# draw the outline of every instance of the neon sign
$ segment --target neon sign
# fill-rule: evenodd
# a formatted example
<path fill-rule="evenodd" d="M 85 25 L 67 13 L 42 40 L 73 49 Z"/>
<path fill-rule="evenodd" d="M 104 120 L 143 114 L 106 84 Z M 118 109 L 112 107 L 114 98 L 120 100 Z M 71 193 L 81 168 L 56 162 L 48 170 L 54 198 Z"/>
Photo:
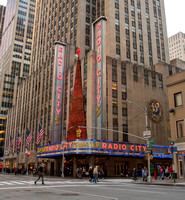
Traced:
<path fill-rule="evenodd" d="M 89 149 L 95 149 L 101 151 L 117 151 L 136 152 L 140 152 L 144 153 L 146 150 L 146 148 L 147 146 L 143 144 L 139 144 L 121 143 L 117 143 L 105 141 L 105 142 L 100 141 L 84 140 L 77 140 L 69 142 L 68 142 L 64 145 L 60 144 L 56 144 L 42 147 L 38 148 L 38 153 L 42 153 L 59 151 L 63 151 L 65 147 L 65 150 L 70 150 Z"/>
<path fill-rule="evenodd" d="M 65 44 L 58 42 L 56 42 L 55 45 L 55 68 L 54 88 L 54 97 L 53 116 L 53 126 L 52 130 L 53 130 L 52 138 L 52 142 L 55 143 L 60 141 L 62 132 L 62 121 L 63 103 L 63 96 L 64 78 L 65 59 Z"/>
<path fill-rule="evenodd" d="M 96 88 L 97 92 L 97 98 L 96 96 L 98 108 L 97 117 L 101 114 L 101 100 L 100 102 L 101 98 L 101 63 L 99 66 L 99 64 L 101 60 L 101 50 L 100 52 L 101 46 L 101 24 L 97 24 L 96 30 L 97 32 L 96 40 L 97 39 L 96 45 L 97 49 L 97 55 L 96 59 L 97 65 L 96 74 L 97 80 L 97 84 Z"/>
<path fill-rule="evenodd" d="M 93 77 L 93 80 L 95 76 L 95 79 L 94 86 L 95 90 L 94 101 L 95 101 L 94 106 L 95 118 L 94 123 L 93 121 L 95 127 L 105 127 L 107 123 L 106 112 L 106 22 L 107 18 L 102 16 L 102 17 L 98 18 L 94 23 L 93 21 L 93 33 L 92 37 L 93 43 L 93 48 L 95 51 L 94 69 L 94 73 L 92 73 Z M 102 130 L 95 130 L 95 138 L 98 139 L 102 139 Z"/>

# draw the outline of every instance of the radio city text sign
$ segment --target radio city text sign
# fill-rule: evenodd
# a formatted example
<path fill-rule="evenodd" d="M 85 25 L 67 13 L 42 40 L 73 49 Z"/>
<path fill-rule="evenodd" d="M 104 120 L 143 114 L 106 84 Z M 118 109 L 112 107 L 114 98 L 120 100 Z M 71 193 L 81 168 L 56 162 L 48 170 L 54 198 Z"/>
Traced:
<path fill-rule="evenodd" d="M 65 59 L 65 44 L 58 42 L 56 42 L 55 45 L 55 61 L 54 68 L 55 72 L 54 81 L 54 95 L 53 118 L 52 137 L 52 143 L 55 143 L 60 141 L 62 132 L 62 121 L 63 103 L 63 95 L 64 81 L 64 77 Z"/>
<path fill-rule="evenodd" d="M 93 39 L 92 37 L 93 44 L 93 48 L 95 51 L 95 66 L 94 70 L 95 74 L 95 108 L 95 126 L 98 127 L 103 127 L 103 124 L 106 124 L 106 120 L 105 122 L 106 116 L 106 67 L 106 22 L 107 18 L 105 17 L 99 17 L 93 24 Z M 102 135 L 101 130 L 96 130 L 97 139 L 101 139 Z M 93 77 L 94 77 L 94 76 L 92 73 Z"/>
<path fill-rule="evenodd" d="M 77 140 L 73 141 L 70 141 L 68 142 L 64 145 L 60 144 L 56 144 L 47 146 L 40 147 L 36 150 L 38 154 L 55 152 L 59 151 L 63 151 L 64 148 L 65 150 L 70 152 L 71 150 L 75 151 L 76 150 L 85 150 L 87 151 L 92 150 L 96 150 L 100 152 L 107 151 L 113 152 L 111 151 L 124 152 L 122 151 L 133 152 L 144 153 L 146 149 L 147 146 L 143 144 L 136 144 L 111 142 L 105 141 L 87 140 Z"/>

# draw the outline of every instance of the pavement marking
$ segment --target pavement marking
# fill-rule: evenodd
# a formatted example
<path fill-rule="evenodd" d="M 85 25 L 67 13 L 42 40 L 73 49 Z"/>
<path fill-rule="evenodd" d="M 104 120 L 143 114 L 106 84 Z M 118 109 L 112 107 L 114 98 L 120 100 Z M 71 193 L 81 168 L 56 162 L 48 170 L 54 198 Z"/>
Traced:
<path fill-rule="evenodd" d="M 15 185 L 13 183 L 9 182 L 0 182 L 0 185 Z"/>
<path fill-rule="evenodd" d="M 138 189 L 140 190 L 133 188 L 123 188 L 117 189 L 119 188 L 114 188 L 114 190 L 121 191 L 126 190 L 124 191 L 130 192 L 128 191 L 133 192 L 137 192 L 148 193 L 152 193 L 157 194 L 155 193 L 162 194 L 167 194 L 167 192 L 163 192 L 153 191 L 149 191 L 145 189 L 145 190 Z M 106 187 L 105 187 L 104 189 L 111 189 Z"/>
<path fill-rule="evenodd" d="M 10 181 L 10 183 L 19 184 L 17 185 L 22 185 L 25 184 L 18 181 Z"/>
<path fill-rule="evenodd" d="M 100 198 L 104 198 L 114 200 L 118 200 L 118 198 L 112 197 L 108 196 L 110 197 L 100 195 L 96 195 L 87 193 L 75 192 L 77 191 L 73 192 L 75 191 L 66 190 L 56 189 L 55 188 L 51 190 L 62 191 L 70 193 L 79 194 L 87 196 L 91 196 Z"/>
<path fill-rule="evenodd" d="M 92 184 L 86 185 L 82 184 L 74 185 L 68 184 L 70 185 L 44 185 L 44 186 L 40 184 L 40 185 L 29 186 L 25 186 L 7 187 L 0 188 L 0 190 L 7 190 L 22 189 L 26 189 L 30 188 L 34 189 L 41 188 L 59 188 L 64 187 L 62 188 L 67 187 L 79 187 L 81 186 L 90 187 L 88 186 L 93 187 L 101 187 L 99 186 L 103 187 L 102 186 L 106 187 L 107 185 Z M 108 185 L 111 186 L 117 187 L 117 185 Z"/>

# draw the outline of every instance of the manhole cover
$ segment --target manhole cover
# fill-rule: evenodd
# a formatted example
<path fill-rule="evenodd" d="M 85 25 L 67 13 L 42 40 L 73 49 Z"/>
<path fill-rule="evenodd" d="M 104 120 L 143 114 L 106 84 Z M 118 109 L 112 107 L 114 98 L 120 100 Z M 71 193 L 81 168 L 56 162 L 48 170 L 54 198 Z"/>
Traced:
<path fill-rule="evenodd" d="M 79 196 L 79 194 L 73 193 L 65 193 L 61 194 L 61 196 Z"/>
<path fill-rule="evenodd" d="M 44 192 L 34 192 L 37 194 L 44 194 L 42 193 L 47 194 L 51 194 L 53 192 L 48 192 L 42 191 Z"/>

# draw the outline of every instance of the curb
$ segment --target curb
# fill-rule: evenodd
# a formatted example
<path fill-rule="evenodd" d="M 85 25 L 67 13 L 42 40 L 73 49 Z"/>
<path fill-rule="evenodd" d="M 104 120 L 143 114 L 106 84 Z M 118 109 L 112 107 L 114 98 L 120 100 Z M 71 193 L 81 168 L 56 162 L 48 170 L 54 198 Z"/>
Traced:
<path fill-rule="evenodd" d="M 137 184 L 150 185 L 157 185 L 170 186 L 179 186 L 177 187 L 181 186 L 179 187 L 185 187 L 185 182 L 184 184 L 174 183 L 163 183 L 155 182 L 157 183 L 153 182 L 148 183 L 146 182 L 147 183 L 143 182 L 133 182 L 133 181 L 129 183 L 133 184 Z"/>

